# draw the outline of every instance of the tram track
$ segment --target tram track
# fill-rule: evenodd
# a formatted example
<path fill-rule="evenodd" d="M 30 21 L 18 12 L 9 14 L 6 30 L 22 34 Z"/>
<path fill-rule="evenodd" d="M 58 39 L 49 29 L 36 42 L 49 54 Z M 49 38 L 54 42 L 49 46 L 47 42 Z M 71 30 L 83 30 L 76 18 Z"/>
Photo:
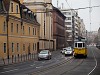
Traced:
<path fill-rule="evenodd" d="M 85 73 L 84 75 L 91 75 L 93 71 L 97 68 L 98 64 L 96 63 L 98 63 L 96 57 L 96 56 L 93 50 L 91 50 L 91 54 L 92 53 L 95 64 L 92 70 L 89 71 L 88 74 Z M 59 75 L 67 75 L 69 73 L 67 72 L 72 72 L 72 70 L 73 70 L 79 66 L 83 66 L 81 65 L 84 61 L 84 59 L 80 64 L 75 67 L 74 67 L 68 71 L 65 72 Z M 96 53 L 100 54 L 99 52 Z M 85 61 L 85 62 L 86 62 L 87 61 Z"/>
<path fill-rule="evenodd" d="M 68 72 L 70 72 L 75 69 L 79 66 L 84 62 L 84 59 L 80 59 L 80 61 L 77 65 L 66 71 L 59 75 L 64 75 Z"/>
<path fill-rule="evenodd" d="M 71 59 L 65 60 L 65 59 L 62 61 L 56 64 L 50 65 L 46 67 L 33 72 L 33 73 L 27 75 L 37 75 L 42 73 L 48 70 L 50 70 L 62 65 L 69 61 L 73 59 L 74 58 L 69 58 Z"/>
<path fill-rule="evenodd" d="M 54 65 L 51 65 L 51 66 L 45 68 L 43 68 L 32 73 L 27 75 L 45 75 L 46 73 L 54 70 L 56 70 L 61 68 L 62 69 L 63 66 L 66 66 L 69 65 L 73 63 L 73 65 L 75 65 L 75 66 L 74 66 L 70 68 L 68 67 L 65 69 L 65 71 L 59 75 L 64 75 L 65 73 L 70 72 L 72 70 L 76 68 L 79 66 L 83 63 L 84 59 L 74 59 L 74 58 L 72 58 L 68 60 L 65 60 L 57 64 Z M 76 65 L 75 65 L 76 64 Z"/>

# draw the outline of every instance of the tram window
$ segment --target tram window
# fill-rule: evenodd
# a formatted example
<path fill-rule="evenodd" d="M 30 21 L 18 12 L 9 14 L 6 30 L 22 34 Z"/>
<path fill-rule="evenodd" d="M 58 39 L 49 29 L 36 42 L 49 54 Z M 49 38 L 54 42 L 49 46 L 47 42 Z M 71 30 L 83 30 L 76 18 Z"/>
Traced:
<path fill-rule="evenodd" d="M 77 43 L 75 43 L 75 47 L 77 47 Z"/>
<path fill-rule="evenodd" d="M 85 43 L 83 43 L 83 47 L 85 47 Z"/>
<path fill-rule="evenodd" d="M 82 47 L 82 43 L 78 43 L 78 47 Z"/>

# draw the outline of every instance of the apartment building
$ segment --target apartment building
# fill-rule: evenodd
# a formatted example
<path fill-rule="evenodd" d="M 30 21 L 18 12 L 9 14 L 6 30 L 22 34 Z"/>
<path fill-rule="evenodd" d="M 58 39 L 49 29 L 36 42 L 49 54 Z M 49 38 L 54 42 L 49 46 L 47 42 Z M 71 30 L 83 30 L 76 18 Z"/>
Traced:
<path fill-rule="evenodd" d="M 40 24 L 40 28 L 39 43 L 39 48 L 40 50 L 44 49 L 48 49 L 52 50 L 56 49 L 55 42 L 53 38 L 53 25 L 52 27 L 53 23 L 52 18 L 52 13 L 50 12 L 52 9 L 52 0 L 25 0 L 23 4 L 34 12 L 35 12 L 35 13 L 37 20 Z"/>
<path fill-rule="evenodd" d="M 76 40 L 74 39 L 78 37 L 78 30 L 79 32 L 78 23 L 78 12 L 73 10 L 63 9 L 61 9 L 61 12 L 66 16 L 65 23 L 66 33 L 68 33 L 68 37 L 66 41 L 66 43 L 67 41 L 70 46 L 71 46 L 73 41 L 74 40 Z"/>
<path fill-rule="evenodd" d="M 85 26 L 83 19 L 81 19 L 80 25 L 81 23 L 80 27 L 81 25 L 81 33 L 82 37 L 86 37 L 86 32 L 87 34 Z"/>
<path fill-rule="evenodd" d="M 31 10 L 24 6 L 25 5 L 20 4 L 20 1 L 18 0 L 0 0 L 0 58 L 5 59 L 10 59 L 8 60 L 12 59 L 12 62 L 24 61 L 29 59 L 33 58 L 33 54 L 36 54 L 39 48 L 38 49 L 39 37 L 39 28 L 40 24 L 37 21 L 34 14 Z"/>

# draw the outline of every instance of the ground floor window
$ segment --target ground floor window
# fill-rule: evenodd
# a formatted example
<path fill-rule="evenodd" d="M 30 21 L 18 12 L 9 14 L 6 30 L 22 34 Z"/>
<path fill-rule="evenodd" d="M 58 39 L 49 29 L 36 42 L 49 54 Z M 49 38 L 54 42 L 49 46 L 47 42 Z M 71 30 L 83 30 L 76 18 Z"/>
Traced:
<path fill-rule="evenodd" d="M 4 53 L 6 53 L 6 43 L 4 43 Z"/>

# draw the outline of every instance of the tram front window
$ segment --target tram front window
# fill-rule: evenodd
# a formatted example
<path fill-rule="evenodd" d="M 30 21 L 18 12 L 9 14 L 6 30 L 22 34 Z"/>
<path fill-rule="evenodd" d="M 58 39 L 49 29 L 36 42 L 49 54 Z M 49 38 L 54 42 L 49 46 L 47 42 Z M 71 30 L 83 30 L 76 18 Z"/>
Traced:
<path fill-rule="evenodd" d="M 83 47 L 85 47 L 85 43 L 83 43 Z"/>
<path fill-rule="evenodd" d="M 82 43 L 78 43 L 78 47 L 82 47 Z"/>

